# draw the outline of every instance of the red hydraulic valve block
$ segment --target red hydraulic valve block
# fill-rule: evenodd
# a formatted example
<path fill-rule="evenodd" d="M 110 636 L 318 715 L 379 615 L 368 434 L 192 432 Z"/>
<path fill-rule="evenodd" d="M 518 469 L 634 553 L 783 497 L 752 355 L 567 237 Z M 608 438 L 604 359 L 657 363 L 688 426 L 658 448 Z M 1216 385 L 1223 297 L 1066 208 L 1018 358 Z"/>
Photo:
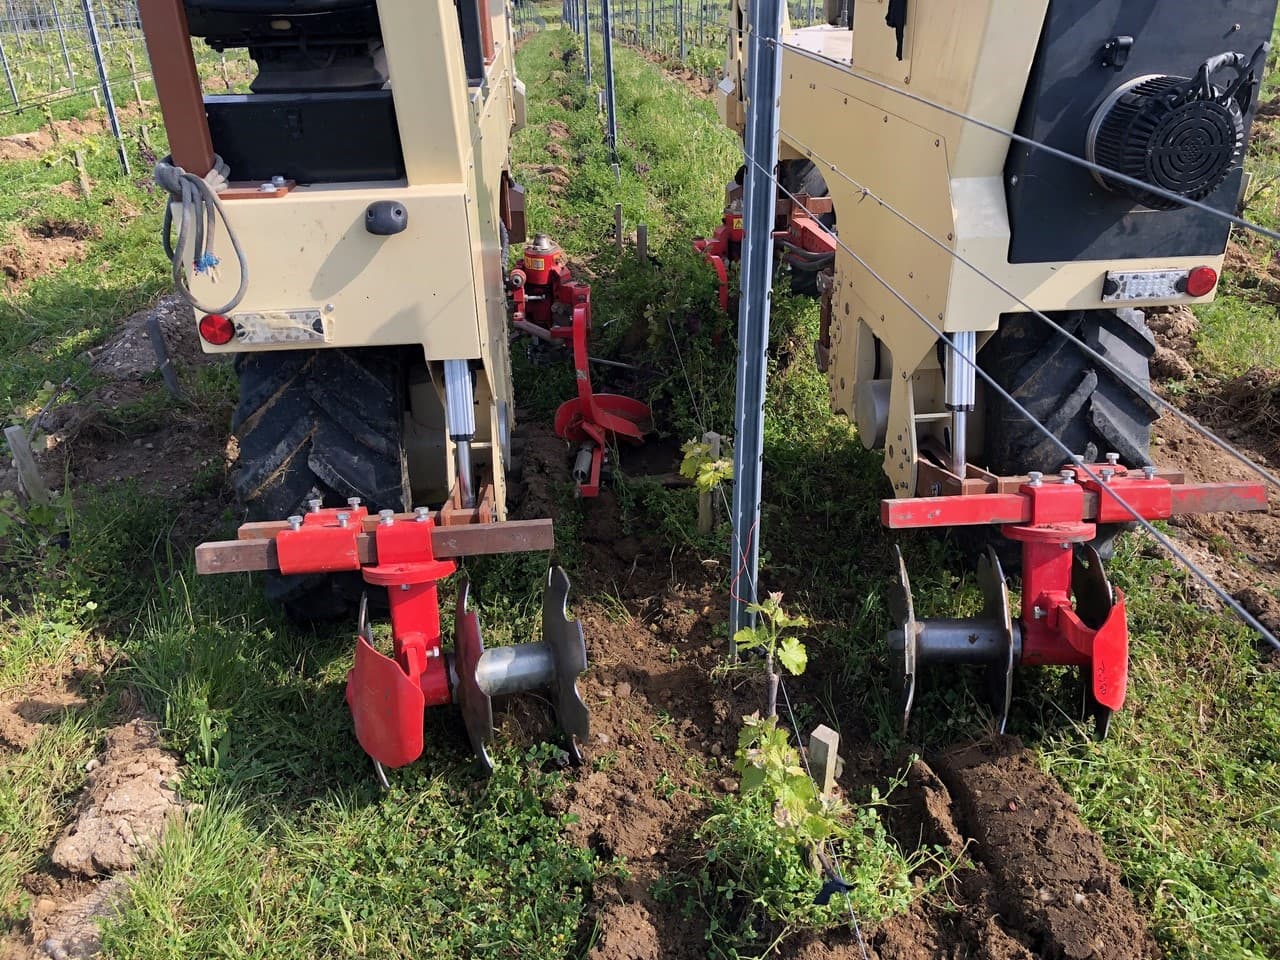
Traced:
<path fill-rule="evenodd" d="M 512 270 L 508 278 L 513 310 L 513 327 L 543 339 L 571 342 L 578 395 L 558 407 L 553 426 L 558 437 L 579 445 L 572 472 L 581 497 L 597 497 L 606 447 L 620 438 L 638 444 L 649 429 L 652 415 L 648 405 L 621 395 L 593 392 L 590 375 L 589 338 L 591 327 L 590 286 L 573 281 L 562 249 L 545 235 L 539 234 L 524 251 L 520 265 Z"/>
<path fill-rule="evenodd" d="M 361 565 L 357 541 L 366 512 L 355 500 L 348 509 L 321 509 L 317 500 L 309 514 L 289 518 L 289 528 L 275 535 L 279 570 L 286 575 L 360 570 L 366 582 L 387 588 L 390 607 L 392 656 L 375 648 L 366 605 L 362 603 L 354 663 L 348 675 L 346 695 L 359 743 L 373 759 L 384 784 L 386 767 L 401 767 L 416 760 L 424 749 L 424 709 L 454 703 L 460 708 L 472 747 L 485 771 L 493 769 L 487 749 L 494 737 L 491 697 L 535 690 L 548 690 L 572 757 L 579 760 L 577 745 L 589 736 L 589 716 L 575 685 L 587 665 L 582 624 L 567 617 L 568 578 L 560 568 L 551 568 L 544 592 L 542 642 L 485 649 L 476 613 L 468 608 L 468 585 L 464 580 L 459 589 L 452 655 L 444 651 L 438 594 L 438 582 L 456 572 L 456 563 L 435 559 L 432 541 L 434 521 L 423 507 L 414 520 L 397 520 L 392 511 L 382 511 L 376 530 L 376 563 Z"/>
<path fill-rule="evenodd" d="M 1016 484 L 1016 491 L 887 500 L 882 501 L 882 521 L 888 528 L 899 529 L 995 524 L 1022 548 L 1022 607 L 1016 621 L 1011 615 L 1005 579 L 994 550 L 979 563 L 978 580 L 984 596 L 983 612 L 976 618 L 916 620 L 906 568 L 898 553 L 898 582 L 890 591 L 890 608 L 895 627 L 889 631 L 893 691 L 900 699 L 902 733 L 907 731 L 919 673 L 926 664 L 985 664 L 988 691 L 1001 733 L 1005 729 L 1011 699 L 1014 664 L 1079 666 L 1086 677 L 1086 700 L 1098 737 L 1105 737 L 1112 714 L 1125 704 L 1128 668 L 1128 628 L 1124 594 L 1110 585 L 1098 554 L 1092 546 L 1097 524 L 1164 519 L 1175 515 L 1230 510 L 1266 510 L 1266 490 L 1260 483 L 1172 483 L 1150 466 L 1132 474 L 1112 455 L 1106 464 L 1067 466 L 1052 482 L 1036 472 Z M 995 478 L 997 488 L 1009 486 L 1008 478 Z"/>

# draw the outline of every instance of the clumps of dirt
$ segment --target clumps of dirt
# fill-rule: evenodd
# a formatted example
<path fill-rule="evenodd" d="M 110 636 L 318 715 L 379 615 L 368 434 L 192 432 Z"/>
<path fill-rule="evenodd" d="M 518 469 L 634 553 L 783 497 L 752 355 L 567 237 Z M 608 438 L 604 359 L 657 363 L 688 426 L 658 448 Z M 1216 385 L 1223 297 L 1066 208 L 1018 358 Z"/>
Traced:
<path fill-rule="evenodd" d="M 1151 377 L 1156 380 L 1185 380 L 1191 378 L 1195 371 L 1188 359 L 1196 349 L 1196 335 L 1199 325 L 1196 317 L 1189 307 L 1184 305 L 1165 308 L 1153 308 L 1146 312 L 1147 325 L 1156 338 L 1156 350 L 1150 361 Z"/>
<path fill-rule="evenodd" d="M 142 380 L 154 375 L 157 365 L 157 358 L 151 343 L 148 328 L 153 317 L 158 321 L 171 361 L 178 365 L 192 365 L 204 362 L 206 357 L 198 344 L 192 310 L 177 294 L 169 294 L 123 320 L 111 338 L 101 346 L 89 351 L 93 372 L 101 377 L 115 381 Z"/>
<path fill-rule="evenodd" d="M 1253 616 L 1274 635 L 1280 636 L 1280 598 L 1255 585 L 1239 590 L 1233 597 Z"/>
<path fill-rule="evenodd" d="M 665 955 L 662 949 L 663 938 L 659 931 L 652 914 L 640 903 L 614 902 L 597 906 L 596 918 L 600 931 L 599 941 L 588 955 L 589 960 L 658 960 Z"/>
<path fill-rule="evenodd" d="M 0 162 L 28 160 L 37 158 L 54 145 L 53 136 L 46 130 L 40 130 L 0 137 Z"/>
<path fill-rule="evenodd" d="M 571 182 L 571 176 L 563 166 L 556 164 L 520 164 L 521 169 L 527 170 L 542 178 L 542 184 L 549 193 L 556 195 L 562 194 L 567 188 Z"/>
<path fill-rule="evenodd" d="M 1239 288 L 1252 291 L 1268 303 L 1280 304 L 1280 261 L 1270 249 L 1257 241 L 1239 242 L 1233 239 L 1228 243 L 1224 263 L 1224 271 Z"/>
<path fill-rule="evenodd" d="M 54 869 L 30 873 L 21 880 L 32 901 L 24 930 L 13 930 L 0 945 L 0 957 L 15 960 L 82 960 L 97 956 L 101 947 L 100 923 L 126 895 L 127 877 L 159 839 L 166 826 L 184 811 L 173 788 L 178 778 L 178 759 L 160 747 L 154 725 L 138 717 L 106 731 L 104 753 L 90 762 L 88 776 L 72 818 L 56 842 L 49 857 Z"/>
<path fill-rule="evenodd" d="M 557 120 L 552 120 L 547 123 L 546 128 L 548 135 L 552 141 L 561 141 L 571 138 L 571 133 L 569 128 L 564 122 Z"/>
<path fill-rule="evenodd" d="M 946 956 L 989 960 L 1146 960 L 1160 955 L 1115 866 L 1105 859 L 1100 839 L 1080 821 L 1075 804 L 1056 781 L 1039 771 L 1019 739 L 999 737 L 911 763 L 904 784 L 888 798 L 887 824 L 904 848 L 937 850 L 959 866 L 946 881 L 945 897 L 918 900 L 908 914 L 891 919 L 867 935 L 876 960 L 930 960 Z M 943 868 L 932 860 L 923 868 L 926 875 Z M 814 956 L 856 957 L 859 953 L 849 951 Z"/>
<path fill-rule="evenodd" d="M 90 960 L 101 952 L 101 920 L 109 915 L 125 895 L 127 886 L 124 878 L 113 878 L 96 883 L 70 881 L 58 884 L 47 892 L 53 895 L 41 896 L 35 900 L 30 911 L 31 945 L 28 955 L 43 960 Z"/>
<path fill-rule="evenodd" d="M 106 382 L 87 393 L 43 411 L 31 429 L 44 435 L 44 450 L 38 455 L 41 472 L 51 489 L 59 488 L 68 477 L 75 485 L 97 485 L 133 480 L 150 493 L 170 497 L 190 488 L 193 480 L 217 464 L 226 469 L 225 426 L 220 410 L 196 408 L 178 401 L 163 406 L 152 402 L 164 388 L 158 381 L 158 365 L 147 327 L 152 317 L 158 321 L 170 361 L 181 376 L 185 370 L 204 365 L 230 363 L 229 357 L 205 355 L 199 346 L 192 310 L 178 297 L 170 294 L 123 320 L 108 342 L 88 353 L 93 375 Z M 197 499 L 186 514 L 195 526 L 219 514 L 224 503 L 216 496 Z M 7 482 L 0 467 L 0 489 Z M 211 417 L 217 428 L 210 429 Z"/>
<path fill-rule="evenodd" d="M 18 695 L 0 701 L 0 746 L 24 751 L 35 743 L 44 727 L 88 705 L 75 678 L 60 678 L 55 681 L 46 681 L 27 686 Z"/>
<path fill-rule="evenodd" d="M 1234 434 L 1247 436 L 1251 444 L 1271 460 L 1280 459 L 1280 371 L 1254 367 L 1241 376 L 1221 382 L 1201 396 L 1195 405 L 1195 411 L 1200 418 L 1209 422 L 1231 424 Z"/>
<path fill-rule="evenodd" d="M 93 763 L 74 819 L 61 834 L 51 853 L 51 861 L 63 870 L 89 878 L 135 869 L 142 855 L 154 845 L 171 819 L 178 817 L 183 809 L 174 788 L 178 773 L 177 757 L 161 748 L 154 727 L 139 718 L 108 731 L 103 756 Z"/>
<path fill-rule="evenodd" d="M 1280 596 L 1280 518 L 1272 491 L 1268 490 L 1267 511 L 1194 514 L 1174 518 L 1169 522 L 1178 528 L 1185 554 L 1242 602 L 1243 591 L 1253 587 Z M 1190 481 L 1260 481 L 1255 473 L 1170 414 L 1163 415 L 1153 427 L 1152 456 L 1157 466 L 1183 471 Z M 1193 404 L 1191 414 L 1251 459 L 1275 470 L 1277 463 L 1267 457 L 1253 435 L 1233 418 L 1250 416 L 1215 399 L 1213 391 Z M 1193 577 L 1187 581 L 1196 599 L 1216 609 L 1220 600 Z"/>
<path fill-rule="evenodd" d="M 83 261 L 87 253 L 88 241 L 96 235 L 95 228 L 78 221 L 62 220 L 45 220 L 31 226 L 15 230 L 9 243 L 0 247 L 0 272 L 9 286 L 16 287 L 44 275 L 61 269 L 72 263 Z"/>

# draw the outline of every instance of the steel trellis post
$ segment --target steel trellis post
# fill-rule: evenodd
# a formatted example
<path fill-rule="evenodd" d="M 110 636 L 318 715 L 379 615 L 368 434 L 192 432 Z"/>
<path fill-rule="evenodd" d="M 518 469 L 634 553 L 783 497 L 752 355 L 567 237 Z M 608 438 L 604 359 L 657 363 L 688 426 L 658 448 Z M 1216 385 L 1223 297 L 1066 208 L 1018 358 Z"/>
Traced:
<path fill-rule="evenodd" d="M 607 121 L 607 140 L 614 164 L 618 163 L 617 144 L 617 131 L 613 58 L 612 15 L 611 0 L 601 0 L 602 32 L 604 60 Z"/>
<path fill-rule="evenodd" d="M 63 63 L 67 64 L 67 82 L 72 84 L 72 91 L 76 86 L 76 70 L 72 66 L 72 56 L 67 48 L 67 32 L 63 27 L 63 16 L 56 3 L 51 5 L 54 10 L 54 26 L 58 31 L 58 41 L 63 49 Z"/>
<path fill-rule="evenodd" d="M 91 0 L 82 0 L 87 29 L 92 47 L 104 100 L 113 134 L 117 142 L 119 159 L 125 176 L 130 174 L 130 166 L 126 148 L 105 63 L 103 57 Z"/>
<path fill-rule="evenodd" d="M 735 400 L 735 449 L 733 505 L 731 634 L 755 622 L 756 616 L 748 612 L 748 606 L 757 601 L 765 392 L 773 269 L 773 228 L 776 211 L 776 196 L 772 176 L 777 163 L 781 62 L 780 33 L 783 13 L 782 0 L 757 0 L 749 9 L 746 89 L 748 107 L 744 145 L 746 164 L 743 207 L 745 236 L 742 249 L 737 376 Z"/>
<path fill-rule="evenodd" d="M 585 74 L 586 83 L 590 85 L 592 81 L 591 44 L 589 10 L 589 0 L 583 0 L 582 15 Z"/>
<path fill-rule="evenodd" d="M 5 52 L 3 42 L 0 40 L 0 65 L 3 69 L 9 90 L 15 107 L 19 106 L 19 99 L 8 58 Z"/>

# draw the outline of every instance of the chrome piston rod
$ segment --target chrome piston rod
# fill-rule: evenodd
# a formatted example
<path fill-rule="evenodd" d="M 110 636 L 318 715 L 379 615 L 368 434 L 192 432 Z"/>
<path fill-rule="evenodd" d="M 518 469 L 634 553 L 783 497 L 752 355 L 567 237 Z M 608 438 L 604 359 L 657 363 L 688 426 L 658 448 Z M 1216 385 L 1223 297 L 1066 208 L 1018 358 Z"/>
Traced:
<path fill-rule="evenodd" d="M 446 429 L 450 439 L 454 443 L 458 486 L 463 508 L 475 507 L 475 492 L 471 446 L 475 433 L 474 388 L 468 360 L 445 360 L 444 365 L 446 409 Z"/>
<path fill-rule="evenodd" d="M 972 331 L 963 331 L 952 334 L 946 354 L 945 371 L 945 403 L 951 414 L 951 471 L 963 480 L 967 469 L 967 418 L 974 408 L 976 400 L 976 333 Z"/>

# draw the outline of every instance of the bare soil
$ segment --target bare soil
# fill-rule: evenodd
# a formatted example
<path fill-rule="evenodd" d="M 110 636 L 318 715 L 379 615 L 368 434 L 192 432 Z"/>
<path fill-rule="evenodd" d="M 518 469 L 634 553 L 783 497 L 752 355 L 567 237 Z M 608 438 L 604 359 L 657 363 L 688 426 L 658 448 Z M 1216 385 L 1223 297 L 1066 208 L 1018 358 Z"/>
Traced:
<path fill-rule="evenodd" d="M 5 281 L 5 289 L 13 290 L 36 278 L 61 269 L 69 264 L 82 261 L 87 254 L 88 242 L 93 237 L 93 230 L 88 225 L 74 221 L 49 220 L 28 228 L 18 228 L 12 233 L 10 242 L 0 247 L 0 275 Z"/>
<path fill-rule="evenodd" d="M 143 400 L 163 390 L 146 325 L 151 317 L 158 318 L 170 360 L 180 375 L 202 365 L 229 363 L 229 358 L 206 355 L 200 349 L 191 312 L 178 297 L 168 296 L 124 319 L 105 344 L 89 352 L 92 373 L 105 383 L 42 412 L 30 431 L 44 439 L 37 461 L 49 489 L 60 490 L 69 479 L 73 486 L 101 486 L 133 481 L 142 493 L 174 499 L 189 492 L 194 478 L 229 469 L 225 423 L 210 430 L 210 419 L 222 414 L 198 408 L 194 398 L 170 403 L 153 418 L 137 420 L 132 414 Z M 197 525 L 218 514 L 224 505 L 223 497 L 200 498 L 187 520 Z M 0 490 L 17 485 L 7 462 L 0 464 Z"/>
<path fill-rule="evenodd" d="M 580 687 L 592 713 L 592 741 L 565 797 L 563 811 L 575 815 L 569 838 L 606 856 L 624 856 L 630 876 L 596 883 L 588 926 L 597 930 L 592 960 L 690 960 L 708 955 L 705 921 L 682 900 L 654 896 L 658 878 L 694 868 L 698 850 L 692 836 L 707 814 L 708 797 L 738 789 L 732 762 L 741 717 L 759 707 L 761 693 L 749 683 L 712 682 L 708 676 L 721 657 L 726 614 L 719 585 L 700 564 L 673 554 L 668 545 L 624 526 L 616 503 L 607 493 L 586 504 L 580 549 L 585 553 L 574 595 L 615 596 L 617 603 L 574 602 L 588 639 L 590 668 Z M 1003 738 L 917 762 L 892 802 L 888 826 L 904 850 L 940 847 L 968 862 L 947 884 L 947 897 L 919 901 L 908 915 L 864 931 L 870 957 L 880 960 L 969 957 L 1075 960 L 1144 960 L 1158 955 L 1129 893 L 1062 787 L 1038 770 L 1019 740 Z M 563 443 L 538 424 L 526 427 L 523 516 L 555 516 L 568 475 L 568 454 Z M 866 742 L 843 744 L 849 768 L 840 783 L 849 795 L 900 770 L 906 759 L 880 757 Z M 787 944 L 782 955 L 809 958 L 861 958 L 860 949 L 847 929 Z M 539 727 L 528 705 L 511 704 L 506 720 L 509 734 Z"/>

